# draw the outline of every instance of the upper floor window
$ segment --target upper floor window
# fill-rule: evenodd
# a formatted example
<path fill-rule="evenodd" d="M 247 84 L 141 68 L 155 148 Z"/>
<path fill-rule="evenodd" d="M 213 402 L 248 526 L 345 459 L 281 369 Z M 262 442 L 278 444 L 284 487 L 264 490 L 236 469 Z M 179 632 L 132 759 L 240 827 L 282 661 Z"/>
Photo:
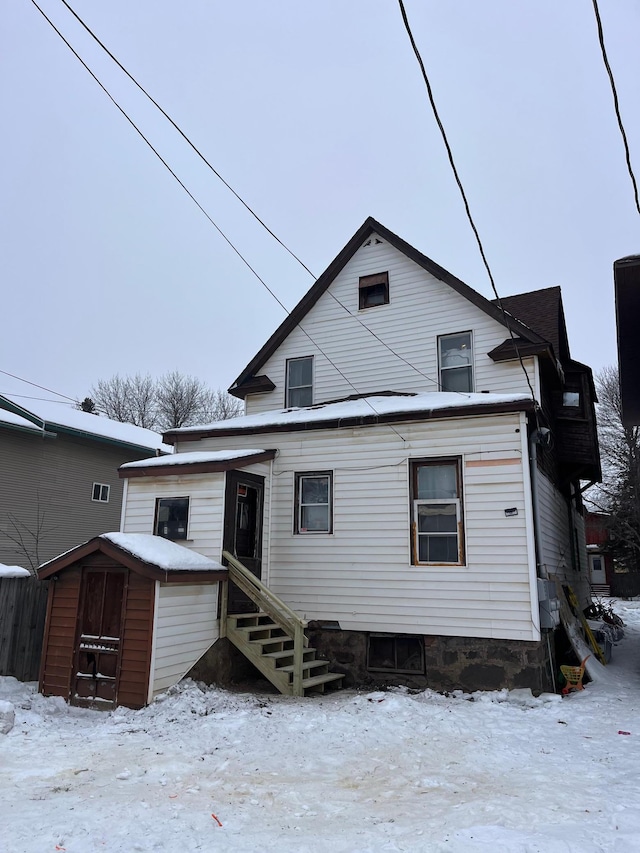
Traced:
<path fill-rule="evenodd" d="M 97 483 L 93 483 L 92 492 L 92 501 L 101 502 L 105 503 L 109 502 L 110 492 L 110 486 L 106 484 Z"/>
<path fill-rule="evenodd" d="M 411 466 L 412 528 L 414 532 L 413 541 L 413 565 L 430 564 L 448 564 L 461 565 L 464 561 L 464 553 L 462 529 L 462 500 L 461 467 L 459 459 L 436 459 L 425 461 L 414 461 Z"/>
<path fill-rule="evenodd" d="M 178 497 L 176 498 L 157 498 L 156 503 L 156 515 L 154 529 L 154 535 L 173 540 L 182 540 L 187 539 L 189 497 Z"/>
<path fill-rule="evenodd" d="M 388 272 L 385 272 L 376 274 L 360 277 L 359 282 L 359 309 L 364 309 L 389 303 L 389 279 Z"/>
<path fill-rule="evenodd" d="M 313 404 L 313 356 L 287 360 L 286 375 L 286 395 L 285 404 L 286 408 L 309 406 Z"/>
<path fill-rule="evenodd" d="M 312 473 L 296 473 L 295 478 L 295 512 L 294 533 L 332 533 L 332 472 L 314 472 Z"/>
<path fill-rule="evenodd" d="M 441 336 L 438 339 L 440 378 L 440 390 L 454 392 L 473 392 L 473 357 L 471 332 L 465 332 Z"/>

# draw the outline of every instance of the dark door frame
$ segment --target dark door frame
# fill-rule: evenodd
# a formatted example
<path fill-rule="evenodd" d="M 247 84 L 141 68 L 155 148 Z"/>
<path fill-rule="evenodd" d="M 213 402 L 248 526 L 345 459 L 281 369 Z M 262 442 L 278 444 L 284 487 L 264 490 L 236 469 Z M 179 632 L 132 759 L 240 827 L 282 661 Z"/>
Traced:
<path fill-rule="evenodd" d="M 263 534 L 265 477 L 237 470 L 230 470 L 226 474 L 223 531 L 223 549 L 238 557 L 241 562 L 260 579 L 262 575 L 262 542 Z M 238 487 L 243 484 L 256 489 L 257 495 L 255 525 L 255 556 L 251 558 L 241 555 L 236 555 L 236 531 Z M 251 610 L 255 608 L 251 601 L 232 584 L 229 584 L 229 612 L 240 612 L 244 609 Z"/>

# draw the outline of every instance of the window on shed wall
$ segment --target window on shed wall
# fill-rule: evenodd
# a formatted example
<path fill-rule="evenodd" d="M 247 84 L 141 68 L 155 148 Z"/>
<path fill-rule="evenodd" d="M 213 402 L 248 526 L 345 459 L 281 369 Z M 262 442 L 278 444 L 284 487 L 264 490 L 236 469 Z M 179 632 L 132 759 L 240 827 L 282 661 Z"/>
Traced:
<path fill-rule="evenodd" d="M 332 533 L 332 472 L 311 472 L 309 473 L 296 473 L 295 478 L 295 509 L 294 532 L 298 534 Z"/>
<path fill-rule="evenodd" d="M 438 459 L 411 462 L 412 551 L 413 565 L 438 564 L 460 565 L 464 563 L 463 515 L 460 459 Z"/>
<path fill-rule="evenodd" d="M 285 404 L 286 408 L 309 406 L 313 404 L 313 356 L 287 360 L 286 373 L 286 394 Z"/>
<path fill-rule="evenodd" d="M 473 391 L 473 360 L 472 337 L 471 332 L 465 332 L 442 336 L 438 337 L 438 349 L 440 372 L 440 390 L 444 391 L 468 393 Z"/>
<path fill-rule="evenodd" d="M 187 539 L 189 501 L 189 497 L 177 497 L 175 498 L 157 498 L 156 503 L 156 512 L 154 530 L 155 535 L 172 540 L 182 540 Z"/>
<path fill-rule="evenodd" d="M 110 486 L 106 484 L 97 483 L 93 483 L 92 490 L 92 501 L 99 502 L 108 503 L 110 496 Z"/>
<path fill-rule="evenodd" d="M 359 278 L 359 309 L 361 310 L 382 305 L 389 303 L 389 279 L 388 272 L 384 272 L 376 274 L 365 276 Z"/>

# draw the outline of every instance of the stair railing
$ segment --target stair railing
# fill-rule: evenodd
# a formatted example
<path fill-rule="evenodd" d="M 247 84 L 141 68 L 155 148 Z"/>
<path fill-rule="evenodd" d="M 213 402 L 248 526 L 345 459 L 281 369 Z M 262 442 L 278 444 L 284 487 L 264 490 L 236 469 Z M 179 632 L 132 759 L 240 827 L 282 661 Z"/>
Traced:
<path fill-rule="evenodd" d="M 303 660 L 304 650 L 308 645 L 308 639 L 304 633 L 308 623 L 297 614 L 258 578 L 231 554 L 226 550 L 221 554 L 228 564 L 229 582 L 233 582 L 243 592 L 263 611 L 273 620 L 294 643 L 293 654 L 293 696 L 304 696 L 303 681 Z M 227 626 L 227 584 L 224 583 L 221 590 L 222 597 L 221 608 L 221 636 L 226 636 Z"/>

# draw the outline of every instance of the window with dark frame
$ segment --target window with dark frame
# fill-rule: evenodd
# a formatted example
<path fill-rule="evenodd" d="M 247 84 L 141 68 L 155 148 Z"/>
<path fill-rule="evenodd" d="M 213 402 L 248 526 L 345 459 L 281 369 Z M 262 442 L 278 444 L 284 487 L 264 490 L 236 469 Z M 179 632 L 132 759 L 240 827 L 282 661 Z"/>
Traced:
<path fill-rule="evenodd" d="M 472 336 L 471 332 L 438 336 L 438 352 L 440 376 L 440 391 L 469 393 L 473 391 L 473 359 Z"/>
<path fill-rule="evenodd" d="M 462 565 L 464 561 L 462 488 L 461 477 L 461 460 L 457 458 L 411 461 L 411 505 L 412 561 L 414 565 Z"/>
<path fill-rule="evenodd" d="M 189 497 L 177 497 L 175 498 L 156 498 L 156 512 L 154 530 L 155 535 L 172 540 L 187 540 Z"/>
<path fill-rule="evenodd" d="M 405 673 L 424 673 L 424 645 L 421 637 L 383 634 L 370 634 L 368 639 L 367 668 L 370 671 Z"/>
<path fill-rule="evenodd" d="M 389 280 L 388 271 L 376 274 L 359 277 L 359 310 L 375 307 L 389 303 Z"/>
<path fill-rule="evenodd" d="M 107 484 L 93 483 L 92 490 L 92 501 L 104 503 L 108 503 L 110 496 L 110 486 Z"/>
<path fill-rule="evenodd" d="M 295 508 L 294 533 L 299 534 L 332 533 L 332 472 L 325 471 L 321 472 L 295 473 Z"/>
<path fill-rule="evenodd" d="M 301 407 L 313 405 L 313 356 L 287 359 L 286 372 L 286 385 L 285 404 L 286 408 Z"/>

